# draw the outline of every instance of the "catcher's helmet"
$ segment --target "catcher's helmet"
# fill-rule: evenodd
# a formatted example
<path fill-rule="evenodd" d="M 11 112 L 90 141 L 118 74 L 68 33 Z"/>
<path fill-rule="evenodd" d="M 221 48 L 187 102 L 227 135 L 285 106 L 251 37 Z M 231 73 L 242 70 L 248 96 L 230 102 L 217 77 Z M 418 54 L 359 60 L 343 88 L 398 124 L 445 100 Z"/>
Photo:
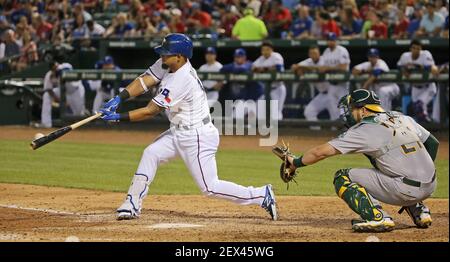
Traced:
<path fill-rule="evenodd" d="M 384 113 L 385 111 L 381 106 L 380 100 L 376 94 L 372 91 L 370 91 L 363 89 L 356 89 L 349 94 L 345 96 L 340 99 L 338 106 L 341 110 L 340 118 L 345 124 L 348 128 L 356 124 L 356 120 L 352 117 L 351 110 L 353 108 L 360 108 L 364 107 L 369 110 L 376 113 Z"/>
<path fill-rule="evenodd" d="M 165 37 L 160 45 L 154 48 L 155 52 L 161 55 L 174 55 L 179 54 L 191 59 L 193 54 L 193 44 L 190 38 L 183 34 L 176 33 L 172 33 L 165 36 Z"/>

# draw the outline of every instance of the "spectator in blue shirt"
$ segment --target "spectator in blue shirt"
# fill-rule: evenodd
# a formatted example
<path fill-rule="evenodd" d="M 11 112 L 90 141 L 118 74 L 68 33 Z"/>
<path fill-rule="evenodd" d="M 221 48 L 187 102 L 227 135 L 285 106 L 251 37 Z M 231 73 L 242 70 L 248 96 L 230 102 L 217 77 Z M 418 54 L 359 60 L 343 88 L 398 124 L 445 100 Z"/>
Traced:
<path fill-rule="evenodd" d="M 449 22 L 448 17 L 449 19 L 448 15 L 445 20 L 445 22 L 443 28 L 442 37 L 447 38 L 449 38 Z"/>
<path fill-rule="evenodd" d="M 307 3 L 303 3 L 308 6 L 313 10 L 318 9 L 320 10 L 323 9 L 324 5 L 324 1 L 322 0 L 305 0 L 307 1 L 303 1 L 301 2 L 305 2 Z"/>
<path fill-rule="evenodd" d="M 154 11 L 151 18 L 151 22 L 154 28 L 156 29 L 156 33 L 154 33 L 158 36 L 164 37 L 166 34 L 170 33 L 170 30 L 168 26 L 161 16 L 161 13 L 157 11 Z"/>
<path fill-rule="evenodd" d="M 341 21 L 340 26 L 342 34 L 341 38 L 345 39 L 349 39 L 356 38 L 360 37 L 361 29 L 362 29 L 363 21 L 359 19 L 354 18 L 353 12 L 352 8 L 346 8 L 340 12 Z"/>
<path fill-rule="evenodd" d="M 434 3 L 429 2 L 426 4 L 427 10 L 426 14 L 422 17 L 419 30 L 415 33 L 417 37 L 438 37 L 440 34 L 445 21 L 444 17 L 438 12 L 435 11 L 435 8 Z"/>
<path fill-rule="evenodd" d="M 419 8 L 417 8 L 414 10 L 413 19 L 410 20 L 410 23 L 407 29 L 408 38 L 413 38 L 415 35 L 416 31 L 420 28 L 420 24 L 422 17 L 422 10 Z"/>
<path fill-rule="evenodd" d="M 289 37 L 291 38 L 295 38 L 299 39 L 308 38 L 310 37 L 311 29 L 312 23 L 313 25 L 313 20 L 309 14 L 309 10 L 307 6 L 301 6 L 297 8 L 298 12 L 298 16 L 293 22 L 290 28 Z"/>
<path fill-rule="evenodd" d="M 31 20 L 31 14 L 30 10 L 32 9 L 27 8 L 26 4 L 27 5 L 32 4 L 25 1 L 18 1 L 17 5 L 14 11 L 11 13 L 10 18 L 10 19 L 14 25 L 17 24 L 22 16 L 26 16 L 29 23 Z"/>
<path fill-rule="evenodd" d="M 130 37 L 132 34 L 133 24 L 127 21 L 127 15 L 124 13 L 119 13 L 117 16 L 112 19 L 112 21 L 111 25 L 107 30 L 105 34 L 106 37 L 111 36 L 111 35 L 117 37 Z"/>
<path fill-rule="evenodd" d="M 294 10 L 297 5 L 299 4 L 299 0 L 282 0 L 282 2 L 283 6 L 289 9 L 290 10 Z"/>

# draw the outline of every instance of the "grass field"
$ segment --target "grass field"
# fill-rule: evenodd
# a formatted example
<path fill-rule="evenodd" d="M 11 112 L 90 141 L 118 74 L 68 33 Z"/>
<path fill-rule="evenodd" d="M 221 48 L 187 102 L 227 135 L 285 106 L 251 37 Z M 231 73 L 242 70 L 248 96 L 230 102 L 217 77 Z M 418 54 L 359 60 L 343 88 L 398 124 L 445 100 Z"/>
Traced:
<path fill-rule="evenodd" d="M 29 150 L 28 141 L 14 140 L 0 140 L 0 182 L 42 185 L 126 192 L 139 161 L 142 152 L 145 146 L 96 144 L 89 143 L 61 142 L 51 144 L 36 151 Z M 293 184 L 288 191 L 278 176 L 279 161 L 269 152 L 234 150 L 219 150 L 217 157 L 218 169 L 220 178 L 241 184 L 258 186 L 268 183 L 273 184 L 278 195 L 335 195 L 332 183 L 334 171 L 342 168 L 355 167 L 366 167 L 371 166 L 364 156 L 358 155 L 339 156 L 310 167 L 306 167 L 301 170 L 302 175 L 297 178 L 298 186 Z M 182 161 L 176 160 L 169 164 L 161 166 L 153 184 L 150 189 L 150 194 L 200 194 Z M 448 159 L 441 159 L 436 161 L 438 173 L 438 188 L 432 197 L 448 198 L 449 189 L 448 180 L 449 173 L 448 164 Z"/>

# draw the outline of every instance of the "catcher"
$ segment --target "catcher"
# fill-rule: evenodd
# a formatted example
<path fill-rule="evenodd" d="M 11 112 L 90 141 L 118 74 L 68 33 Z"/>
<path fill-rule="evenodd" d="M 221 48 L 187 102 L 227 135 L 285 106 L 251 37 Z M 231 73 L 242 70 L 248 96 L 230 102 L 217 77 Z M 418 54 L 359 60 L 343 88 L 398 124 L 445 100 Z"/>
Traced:
<path fill-rule="evenodd" d="M 329 157 L 340 154 L 355 153 L 362 153 L 367 156 L 374 168 L 353 168 L 337 170 L 333 183 L 338 196 L 344 200 L 353 211 L 360 215 L 363 220 L 352 220 L 352 229 L 357 232 L 384 232 L 393 230 L 395 226 L 393 219 L 381 206 L 379 201 L 393 205 L 402 206 L 399 213 L 406 211 L 418 228 L 427 228 L 432 222 L 430 211 L 422 202 L 434 192 L 437 182 L 434 162 L 438 149 L 439 142 L 432 134 L 414 121 L 411 117 L 403 115 L 397 112 L 386 112 L 380 105 L 380 101 L 374 92 L 362 89 L 358 89 L 340 99 L 341 118 L 346 124 L 349 130 L 336 138 L 322 145 L 312 148 L 303 155 L 299 157 L 292 155 L 286 146 L 274 147 L 273 152 L 284 161 L 281 166 L 281 177 L 286 184 L 293 180 L 296 174 L 296 169 L 313 164 Z"/>

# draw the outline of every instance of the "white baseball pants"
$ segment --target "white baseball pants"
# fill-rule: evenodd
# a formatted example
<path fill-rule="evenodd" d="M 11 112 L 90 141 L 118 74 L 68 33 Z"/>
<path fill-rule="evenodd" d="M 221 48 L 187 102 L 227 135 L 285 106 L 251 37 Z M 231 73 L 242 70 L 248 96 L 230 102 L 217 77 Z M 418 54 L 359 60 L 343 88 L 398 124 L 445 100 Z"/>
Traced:
<path fill-rule="evenodd" d="M 336 85 L 329 84 L 328 90 L 329 102 L 330 115 L 330 119 L 333 120 L 339 119 L 340 113 L 340 111 L 338 107 L 339 101 L 341 98 L 349 93 L 348 88 L 348 86 Z"/>
<path fill-rule="evenodd" d="M 148 187 L 153 180 L 160 164 L 165 163 L 179 155 L 183 160 L 195 182 L 203 194 L 207 196 L 225 199 L 243 205 L 253 204 L 257 205 L 261 205 L 265 196 L 266 186 L 256 188 L 252 187 L 246 187 L 227 181 L 219 180 L 217 173 L 217 169 L 215 156 L 219 143 L 219 132 L 211 122 L 198 128 L 189 130 L 182 130 L 172 127 L 163 133 L 150 145 L 145 149 L 133 180 L 128 192 L 132 203 L 136 210 L 140 210 L 144 199 L 148 192 Z"/>
<path fill-rule="evenodd" d="M 85 108 L 85 91 L 83 87 L 79 87 L 78 89 L 71 93 L 66 93 L 66 102 L 69 106 L 71 110 L 73 115 L 83 115 Z M 43 96 L 42 108 L 41 113 L 41 124 L 45 127 L 52 127 L 52 107 L 53 99 L 48 92 L 45 92 Z M 54 88 L 53 91 L 56 96 L 60 99 L 60 88 Z M 64 105 L 59 104 L 63 107 Z"/>
<path fill-rule="evenodd" d="M 427 111 L 427 106 L 433 99 L 437 92 L 436 84 L 434 83 L 430 83 L 427 87 L 425 86 L 421 88 L 416 88 L 418 87 L 413 86 L 411 92 L 411 96 L 412 102 L 421 101 L 422 103 L 423 110 L 427 115 L 428 109 Z"/>
<path fill-rule="evenodd" d="M 391 111 L 392 107 L 392 101 L 394 98 L 400 94 L 400 89 L 398 85 L 396 84 L 389 84 L 391 85 L 387 85 L 379 87 L 374 88 L 374 92 L 378 95 L 380 99 L 381 105 L 385 111 Z"/>

